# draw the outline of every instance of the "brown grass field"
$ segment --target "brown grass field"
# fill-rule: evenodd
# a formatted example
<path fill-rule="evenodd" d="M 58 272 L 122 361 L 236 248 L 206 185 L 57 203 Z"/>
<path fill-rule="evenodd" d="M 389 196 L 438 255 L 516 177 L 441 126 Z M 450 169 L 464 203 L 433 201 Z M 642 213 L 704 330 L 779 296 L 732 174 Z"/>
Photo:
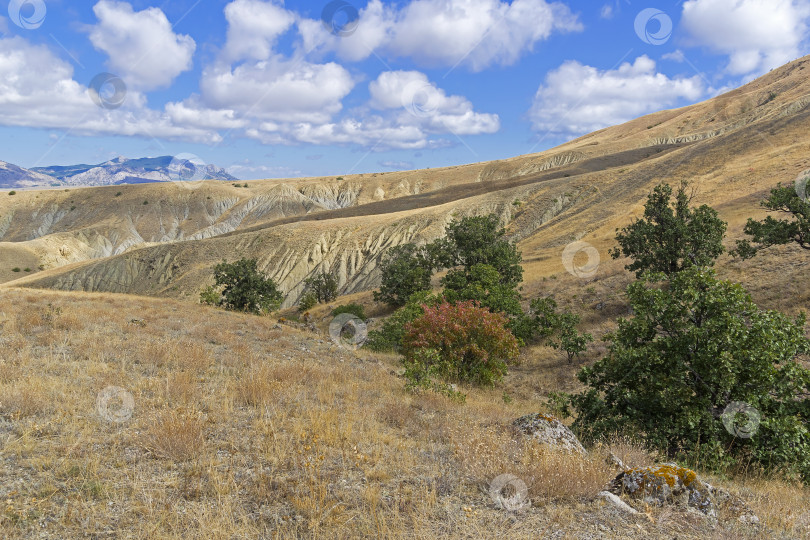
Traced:
<path fill-rule="evenodd" d="M 624 515 L 595 496 L 616 473 L 606 462 L 607 448 L 596 448 L 586 457 L 548 451 L 517 438 L 508 425 L 519 415 L 543 409 L 526 380 L 530 371 L 536 393 L 571 385 L 557 385 L 559 366 L 547 359 L 551 352 L 529 354 L 500 387 L 490 390 L 467 388 L 467 403 L 460 404 L 438 395 L 415 396 L 405 392 L 395 357 L 338 347 L 324 334 L 277 324 L 275 319 L 238 314 L 177 301 L 102 294 L 10 290 L 4 291 L 0 305 L 0 509 L 0 534 L 5 538 L 543 538 L 750 538 L 763 537 L 798 538 L 810 534 L 810 493 L 799 486 L 743 473 L 730 480 L 712 479 L 744 499 L 763 521 L 760 527 L 744 525 L 721 513 L 717 522 L 673 509 L 651 507 L 639 516 Z M 528 485 L 531 506 L 512 513 L 497 508 L 482 487 L 504 472 L 515 475 Z M 651 463 L 656 458 L 629 440 L 616 440 L 609 448 L 629 464 Z M 108 387 L 120 387 L 132 396 L 132 411 L 119 393 L 99 404 L 99 394 Z"/>

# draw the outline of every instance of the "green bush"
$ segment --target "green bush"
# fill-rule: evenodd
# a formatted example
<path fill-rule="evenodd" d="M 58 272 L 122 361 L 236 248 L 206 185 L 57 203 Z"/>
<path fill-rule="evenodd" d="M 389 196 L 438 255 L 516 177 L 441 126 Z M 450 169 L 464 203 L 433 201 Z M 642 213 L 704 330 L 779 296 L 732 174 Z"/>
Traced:
<path fill-rule="evenodd" d="M 529 313 L 514 320 L 512 324 L 512 330 L 515 335 L 522 338 L 526 341 L 535 340 L 546 340 L 554 349 L 566 351 L 568 363 L 572 363 L 573 359 L 586 350 L 587 345 L 594 340 L 590 334 L 577 332 L 576 326 L 580 323 L 580 316 L 568 311 L 558 311 L 556 301 L 552 298 L 537 298 L 531 301 Z"/>
<path fill-rule="evenodd" d="M 8 195 L 11 196 L 16 195 L 16 191 L 12 190 L 10 191 L 9 191 Z"/>
<path fill-rule="evenodd" d="M 317 297 L 313 291 L 309 291 L 304 293 L 299 301 L 298 310 L 301 312 L 305 312 L 313 307 L 318 304 Z"/>
<path fill-rule="evenodd" d="M 354 315 L 365 322 L 367 319 L 364 309 L 362 305 L 355 303 L 351 303 L 336 307 L 332 312 L 332 316 L 336 316 L 343 313 L 348 313 Z"/>
<path fill-rule="evenodd" d="M 373 293 L 373 297 L 376 302 L 383 302 L 392 307 L 399 307 L 406 304 L 409 298 L 413 293 L 430 289 L 430 283 L 432 272 L 432 267 L 424 248 L 420 248 L 413 244 L 404 244 L 388 249 L 380 262 L 382 276 L 380 290 Z"/>
<path fill-rule="evenodd" d="M 257 270 L 257 261 L 253 259 L 241 259 L 233 263 L 222 262 L 214 267 L 214 274 L 216 286 L 221 288 L 221 303 L 226 309 L 249 312 L 259 314 L 265 314 L 278 308 L 284 298 L 274 281 L 267 278 Z"/>
<path fill-rule="evenodd" d="M 319 304 L 329 302 L 337 298 L 338 288 L 337 278 L 329 273 L 322 272 L 304 280 L 305 284 L 314 294 Z"/>
<path fill-rule="evenodd" d="M 686 459 L 717 470 L 741 463 L 755 463 L 767 470 L 784 472 L 810 480 L 810 372 L 797 360 L 810 352 L 810 343 L 804 334 L 805 317 L 803 313 L 794 321 L 779 312 L 759 309 L 741 285 L 717 279 L 712 269 L 688 268 L 665 280 L 663 274 L 647 274 L 627 288 L 627 295 L 634 314 L 630 319 L 619 319 L 618 330 L 608 336 L 608 355 L 590 367 L 583 368 L 577 376 L 589 388 L 571 400 L 578 414 L 574 427 L 584 437 L 607 436 L 614 433 L 634 433 L 670 457 Z M 734 410 L 751 414 L 752 423 L 741 422 Z"/>
<path fill-rule="evenodd" d="M 210 305 L 219 306 L 222 301 L 222 296 L 221 291 L 213 286 L 208 286 L 201 291 L 200 296 L 200 303 Z"/>
<path fill-rule="evenodd" d="M 18 267 L 14 267 L 13 269 L 12 267 L 12 272 L 19 272 L 22 270 Z"/>
<path fill-rule="evenodd" d="M 380 352 L 392 351 L 396 352 L 400 351 L 402 344 L 402 339 L 405 333 L 405 325 L 419 317 L 424 313 L 423 304 L 431 306 L 436 305 L 444 299 L 427 291 L 421 291 L 413 294 L 409 299 L 407 304 L 382 321 L 382 327 L 378 330 L 370 330 L 364 347 L 373 351 Z"/>
<path fill-rule="evenodd" d="M 409 385 L 413 387 L 432 385 L 434 377 L 446 383 L 463 382 L 489 386 L 502 379 L 507 371 L 507 363 L 518 355 L 518 342 L 506 327 L 508 320 L 502 313 L 493 313 L 471 301 L 454 304 L 444 302 L 434 307 L 425 306 L 423 315 L 405 325 L 405 334 L 402 341 L 403 360 Z"/>

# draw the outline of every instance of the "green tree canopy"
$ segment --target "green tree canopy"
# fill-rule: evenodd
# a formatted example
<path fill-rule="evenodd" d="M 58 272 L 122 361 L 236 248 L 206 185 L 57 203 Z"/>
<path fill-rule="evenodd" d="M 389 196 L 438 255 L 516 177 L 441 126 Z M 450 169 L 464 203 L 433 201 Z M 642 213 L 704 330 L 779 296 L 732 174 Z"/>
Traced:
<path fill-rule="evenodd" d="M 270 312 L 278 308 L 283 300 L 283 296 L 272 279 L 267 278 L 257 270 L 257 260 L 244 258 L 232 263 L 222 262 L 214 266 L 214 276 L 217 287 L 221 287 L 221 304 L 228 309 L 255 313 L 259 314 Z"/>
<path fill-rule="evenodd" d="M 495 214 L 484 216 L 465 217 L 460 220 L 455 220 L 446 227 L 447 242 L 446 247 L 449 256 L 444 259 L 438 257 L 445 267 L 462 266 L 468 271 L 476 264 L 485 264 L 494 268 L 500 274 L 502 283 L 516 287 L 522 280 L 521 254 L 512 243 L 503 238 L 505 234 L 505 229 L 499 227 L 499 219 Z"/>
<path fill-rule="evenodd" d="M 460 300 L 475 299 L 489 306 L 485 298 L 495 293 L 500 302 L 510 304 L 509 311 L 501 310 L 511 314 L 518 312 L 514 307 L 515 303 L 505 297 L 518 297 L 517 293 L 508 293 L 506 289 L 515 289 L 522 280 L 521 256 L 515 245 L 504 239 L 505 231 L 500 226 L 496 215 L 456 218 L 445 228 L 446 236 L 421 247 L 410 244 L 401 245 L 388 250 L 381 260 L 382 280 L 380 290 L 374 293 L 375 301 L 384 302 L 395 307 L 404 305 L 413 293 L 430 288 L 430 279 L 436 270 L 447 268 L 452 269 L 442 284 L 456 292 L 455 297 Z M 492 286 L 497 282 L 503 291 L 493 291 Z M 479 279 L 484 280 L 479 283 L 473 283 Z"/>
<path fill-rule="evenodd" d="M 619 319 L 618 330 L 607 338 L 610 343 L 607 355 L 591 367 L 583 368 L 577 377 L 590 388 L 572 399 L 578 414 L 574 427 L 584 436 L 603 436 L 620 432 L 637 434 L 670 456 L 686 456 L 701 460 L 702 465 L 723 467 L 737 460 L 755 461 L 767 469 L 791 471 L 810 480 L 810 372 L 796 360 L 810 351 L 810 345 L 804 334 L 805 318 L 803 314 L 794 321 L 779 312 L 758 309 L 741 285 L 717 279 L 713 270 L 692 267 L 666 279 L 663 274 L 647 274 L 626 289 L 634 314 L 630 319 Z M 727 428 L 729 408 L 739 401 L 761 416 L 752 437 Z"/>
<path fill-rule="evenodd" d="M 722 240 L 727 224 L 719 219 L 715 210 L 705 204 L 695 209 L 689 206 L 690 198 L 686 192 L 687 184 L 681 184 L 673 202 L 671 185 L 661 184 L 648 196 L 643 217 L 616 233 L 619 246 L 610 251 L 613 258 L 630 257 L 634 261 L 624 268 L 636 272 L 637 278 L 646 270 L 664 273 L 668 275 L 678 272 L 689 266 L 712 266 L 717 257 L 724 251 Z"/>
<path fill-rule="evenodd" d="M 751 236 L 751 240 L 738 240 L 736 249 L 731 253 L 744 259 L 754 257 L 759 250 L 775 245 L 781 245 L 795 243 L 804 249 L 810 250 L 810 203 L 806 197 L 800 197 L 794 186 L 783 186 L 779 183 L 776 188 L 772 189 L 768 198 L 760 203 L 762 207 L 775 212 L 780 212 L 788 215 L 789 219 L 775 219 L 771 216 L 767 216 L 765 220 L 759 221 L 749 218 L 744 229 L 745 234 Z M 751 241 L 757 244 L 752 246 Z"/>
<path fill-rule="evenodd" d="M 451 270 L 442 278 L 441 283 L 445 288 L 443 293 L 446 299 L 451 302 L 461 302 L 471 300 L 478 302 L 482 307 L 488 308 L 493 312 L 500 312 L 513 316 L 521 315 L 520 295 L 513 285 L 504 282 L 503 278 L 496 268 L 488 264 L 476 263 L 470 269 L 458 268 Z"/>
<path fill-rule="evenodd" d="M 393 247 L 387 250 L 381 261 L 381 267 L 382 279 L 379 291 L 374 291 L 373 296 L 375 301 L 385 303 L 392 307 L 399 307 L 405 305 L 412 294 L 419 291 L 429 290 L 433 267 L 430 257 L 426 250 L 410 243 Z"/>
<path fill-rule="evenodd" d="M 320 273 L 304 280 L 305 284 L 315 296 L 318 303 L 324 303 L 329 302 L 337 298 L 338 292 L 338 285 L 337 280 L 334 275 L 324 272 Z"/>
<path fill-rule="evenodd" d="M 544 340 L 555 349 L 565 351 L 569 363 L 572 363 L 573 359 L 586 350 L 588 344 L 594 340 L 590 334 L 578 332 L 577 327 L 581 319 L 579 315 L 565 310 L 558 311 L 558 306 L 555 300 L 549 296 L 545 298 L 536 298 L 531 301 L 529 312 L 513 320 L 511 325 L 512 331 L 521 341 L 527 342 L 531 340 Z"/>

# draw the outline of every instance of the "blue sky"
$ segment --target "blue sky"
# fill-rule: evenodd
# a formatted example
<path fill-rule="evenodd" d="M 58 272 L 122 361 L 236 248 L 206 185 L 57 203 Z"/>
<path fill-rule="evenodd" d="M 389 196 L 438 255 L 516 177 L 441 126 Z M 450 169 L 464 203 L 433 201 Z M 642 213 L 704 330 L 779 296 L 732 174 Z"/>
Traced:
<path fill-rule="evenodd" d="M 315 176 L 434 167 L 497 159 L 543 150 L 582 134 L 656 111 L 697 102 L 739 85 L 808 52 L 809 0 L 734 0 L 549 2 L 544 0 L 289 1 L 225 0 L 118 1 L 12 0 L 0 13 L 0 159 L 25 167 L 101 162 L 119 155 L 137 157 L 191 153 L 242 178 Z"/>

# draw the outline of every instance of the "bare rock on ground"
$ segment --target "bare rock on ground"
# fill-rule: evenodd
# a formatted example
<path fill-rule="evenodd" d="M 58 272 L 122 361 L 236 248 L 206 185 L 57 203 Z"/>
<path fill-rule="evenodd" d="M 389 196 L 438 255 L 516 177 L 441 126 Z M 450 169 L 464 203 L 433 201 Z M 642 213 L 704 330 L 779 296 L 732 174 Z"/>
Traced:
<path fill-rule="evenodd" d="M 658 505 L 671 504 L 685 508 L 693 508 L 709 516 L 715 516 L 715 506 L 712 487 L 699 479 L 696 473 L 690 469 L 671 463 L 634 468 L 626 470 L 617 475 L 611 484 L 610 491 L 617 495 L 626 495 L 634 499 L 642 499 L 645 503 Z"/>
<path fill-rule="evenodd" d="M 634 515 L 640 513 L 626 503 L 619 497 L 613 493 L 606 491 L 601 491 L 597 496 L 604 499 L 611 504 L 617 508 L 629 514 Z"/>
<path fill-rule="evenodd" d="M 587 452 L 572 431 L 557 419 L 540 413 L 533 413 L 519 418 L 513 422 L 513 426 L 525 435 L 540 443 L 583 454 Z"/>
<path fill-rule="evenodd" d="M 633 500 L 640 500 L 646 503 L 661 506 L 669 504 L 706 517 L 717 518 L 718 509 L 722 512 L 725 519 L 732 518 L 742 523 L 757 527 L 761 521 L 741 498 L 720 487 L 716 487 L 699 478 L 696 471 L 671 463 L 625 469 L 610 484 L 609 491 L 615 495 L 624 495 Z M 615 500 L 604 497 L 605 492 L 598 494 L 615 504 Z"/>

